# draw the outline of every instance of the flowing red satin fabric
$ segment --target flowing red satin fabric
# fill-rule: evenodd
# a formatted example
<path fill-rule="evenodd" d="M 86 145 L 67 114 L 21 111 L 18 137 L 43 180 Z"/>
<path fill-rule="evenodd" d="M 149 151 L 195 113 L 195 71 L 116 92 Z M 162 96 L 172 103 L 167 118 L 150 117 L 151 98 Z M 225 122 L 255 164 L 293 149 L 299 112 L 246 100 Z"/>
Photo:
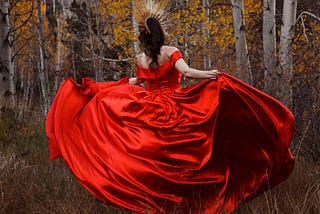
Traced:
<path fill-rule="evenodd" d="M 230 213 L 244 200 L 255 196 L 263 191 L 284 181 L 292 172 L 294 165 L 294 160 L 289 148 L 293 133 L 293 115 L 284 105 L 266 94 L 225 73 L 220 74 L 217 80 L 205 80 L 195 86 L 184 88 L 178 87 L 181 75 L 174 67 L 175 62 L 183 56 L 177 50 L 168 61 L 153 71 L 137 66 L 137 77 L 146 81 L 146 87 L 128 84 L 128 78 L 115 82 L 98 83 L 88 79 L 83 79 L 81 84 L 77 84 L 71 79 L 66 79 L 59 90 L 48 113 L 46 126 L 49 143 L 50 159 L 62 157 L 81 184 L 96 197 L 103 202 L 119 206 L 138 213 L 167 213 L 169 208 L 178 204 L 188 212 L 199 213 Z M 198 201 L 201 205 L 197 205 L 191 201 Z"/>

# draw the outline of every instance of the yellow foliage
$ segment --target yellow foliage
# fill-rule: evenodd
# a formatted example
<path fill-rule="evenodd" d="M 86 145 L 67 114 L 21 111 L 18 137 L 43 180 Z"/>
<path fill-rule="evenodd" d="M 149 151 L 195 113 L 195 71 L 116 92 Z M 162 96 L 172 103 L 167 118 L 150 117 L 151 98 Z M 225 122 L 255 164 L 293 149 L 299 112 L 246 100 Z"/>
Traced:
<path fill-rule="evenodd" d="M 29 25 L 25 23 L 27 20 L 31 20 L 29 21 L 35 23 L 37 22 L 37 16 L 36 12 L 34 9 L 35 5 L 36 7 L 36 2 L 34 1 L 30 3 L 30 1 L 17 1 L 15 7 L 12 8 L 12 16 L 16 17 L 15 18 L 10 20 L 14 20 L 13 26 L 16 26 L 16 32 L 15 32 L 21 39 L 21 40 L 30 38 L 33 34 L 33 30 L 30 29 L 30 25 Z"/>
<path fill-rule="evenodd" d="M 15 26 L 14 39 L 15 49 L 15 53 L 21 57 L 16 57 L 15 61 L 16 61 L 17 72 L 20 72 L 21 68 L 27 73 L 32 73 L 32 69 L 29 65 L 28 61 L 26 61 L 25 57 L 30 56 L 34 53 L 34 46 L 36 46 L 38 42 L 36 35 L 37 35 L 37 29 L 33 26 L 38 23 L 37 14 L 35 9 L 36 7 L 36 1 L 21 0 L 16 2 L 14 7 L 12 7 L 11 12 L 11 26 Z"/>
<path fill-rule="evenodd" d="M 121 47 L 124 51 L 125 57 L 132 57 L 136 54 L 133 49 L 133 44 L 136 38 L 132 25 L 133 25 L 132 21 L 133 21 L 130 17 L 129 19 L 129 14 L 131 14 L 132 7 L 131 2 L 130 0 L 115 1 L 109 0 L 103 0 L 105 11 L 101 11 L 112 16 L 112 23 L 116 23 L 112 30 L 113 32 L 113 38 L 112 45 Z M 120 53 L 119 54 L 119 59 L 122 57 Z"/>
<path fill-rule="evenodd" d="M 294 59 L 293 73 L 297 73 L 309 71 L 314 71 L 319 67 L 320 57 L 319 53 L 320 39 L 320 24 L 318 20 L 309 20 L 304 17 L 304 27 L 302 24 L 300 19 L 296 27 L 295 32 L 295 37 L 292 46 L 293 55 Z"/>
<path fill-rule="evenodd" d="M 42 14 L 45 14 L 46 10 L 46 3 L 43 1 L 41 1 L 40 4 L 41 4 L 41 8 Z"/>

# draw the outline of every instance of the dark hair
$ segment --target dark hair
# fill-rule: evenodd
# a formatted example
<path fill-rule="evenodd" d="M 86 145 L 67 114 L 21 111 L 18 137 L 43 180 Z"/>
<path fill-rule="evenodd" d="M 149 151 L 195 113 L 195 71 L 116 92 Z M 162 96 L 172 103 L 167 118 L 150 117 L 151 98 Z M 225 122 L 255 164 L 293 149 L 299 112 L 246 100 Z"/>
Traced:
<path fill-rule="evenodd" d="M 164 32 L 159 22 L 156 18 L 150 17 L 146 19 L 146 23 L 145 23 L 148 29 L 140 32 L 139 39 L 140 43 L 140 47 L 144 53 L 152 59 L 151 63 L 149 65 L 150 68 L 153 69 L 157 66 L 159 65 L 158 60 L 158 56 L 160 53 L 160 48 L 164 45 L 165 35 L 164 37 Z"/>

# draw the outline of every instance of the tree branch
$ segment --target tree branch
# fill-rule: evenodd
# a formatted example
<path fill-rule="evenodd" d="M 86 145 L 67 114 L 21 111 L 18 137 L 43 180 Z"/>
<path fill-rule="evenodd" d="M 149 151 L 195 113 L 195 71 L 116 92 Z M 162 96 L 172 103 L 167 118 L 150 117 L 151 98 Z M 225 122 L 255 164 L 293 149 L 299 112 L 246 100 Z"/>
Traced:
<path fill-rule="evenodd" d="M 293 26 L 295 26 L 300 19 L 301 21 L 301 22 L 303 29 L 303 34 L 306 39 L 307 43 L 309 43 L 308 36 L 307 38 L 306 30 L 303 18 L 303 15 L 308 15 L 312 17 L 320 22 L 320 17 L 319 17 L 312 13 L 307 11 L 303 11 L 303 13 L 302 11 L 296 20 Z"/>
<path fill-rule="evenodd" d="M 300 19 L 301 19 L 303 15 L 308 15 L 312 17 L 320 22 L 320 17 L 319 17 L 312 13 L 307 11 L 303 11 L 303 13 L 302 11 L 296 20 L 294 24 L 295 26 L 299 20 Z"/>
<path fill-rule="evenodd" d="M 303 29 L 303 34 L 305 37 L 308 44 L 309 42 L 308 38 L 306 34 L 306 30 L 303 18 L 301 17 L 300 17 Z"/>
<path fill-rule="evenodd" d="M 129 58 L 119 59 L 115 59 L 107 58 L 97 55 L 91 51 L 88 47 L 85 47 L 90 53 L 91 54 L 95 56 L 97 58 L 105 61 L 112 62 L 126 62 L 131 61 L 136 59 L 135 57 Z M 66 47 L 63 47 L 63 48 L 68 50 L 73 53 L 77 53 L 76 52 Z M 83 60 L 86 61 L 88 60 L 82 57 Z"/>
<path fill-rule="evenodd" d="M 113 59 L 107 58 L 97 55 L 98 54 L 92 53 L 92 51 L 87 47 L 85 47 L 88 51 L 97 58 L 105 61 L 114 62 L 125 62 L 135 60 L 135 58 L 131 58 L 119 59 Z"/>

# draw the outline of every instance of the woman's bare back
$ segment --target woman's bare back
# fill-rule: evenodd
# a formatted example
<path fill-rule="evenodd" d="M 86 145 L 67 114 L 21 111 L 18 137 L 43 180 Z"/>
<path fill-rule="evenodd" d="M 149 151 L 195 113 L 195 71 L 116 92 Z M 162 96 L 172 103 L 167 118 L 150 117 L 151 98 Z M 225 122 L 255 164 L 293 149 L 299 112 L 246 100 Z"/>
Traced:
<path fill-rule="evenodd" d="M 158 57 L 158 61 L 159 65 L 161 65 L 170 60 L 172 53 L 179 49 L 169 46 L 162 46 L 160 50 L 160 54 Z M 149 68 L 149 64 L 150 64 L 152 60 L 150 57 L 143 53 L 138 56 L 137 61 L 138 66 L 142 68 Z"/>

